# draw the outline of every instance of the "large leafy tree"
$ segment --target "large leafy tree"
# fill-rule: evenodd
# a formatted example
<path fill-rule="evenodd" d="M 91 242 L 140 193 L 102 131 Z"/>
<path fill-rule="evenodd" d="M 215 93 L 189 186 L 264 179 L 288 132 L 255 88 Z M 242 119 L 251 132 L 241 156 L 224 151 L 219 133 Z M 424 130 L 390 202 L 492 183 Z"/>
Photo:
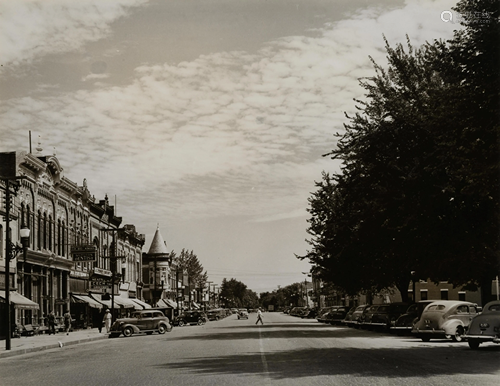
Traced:
<path fill-rule="evenodd" d="M 375 76 L 360 81 L 366 92 L 366 101 L 358 100 L 358 113 L 350 118 L 336 149 L 327 155 L 342 160 L 341 174 L 331 176 L 324 174 L 310 200 L 310 218 L 311 249 L 307 255 L 319 276 L 340 286 L 348 293 L 377 290 L 397 286 L 405 300 L 412 271 L 422 278 L 447 280 L 457 285 L 482 285 L 486 291 L 492 278 L 498 271 L 498 259 L 500 171 L 498 154 L 499 136 L 499 37 L 498 6 L 491 0 L 459 2 L 456 9 L 465 17 L 465 28 L 447 42 L 436 41 L 415 49 L 408 42 L 406 51 L 402 44 L 393 48 L 386 42 L 388 65 L 387 70 L 375 63 Z M 485 15 L 484 22 L 478 23 L 477 14 Z"/>
<path fill-rule="evenodd" d="M 200 262 L 196 254 L 191 250 L 191 252 L 183 248 L 179 255 L 174 258 L 174 260 L 180 272 L 181 271 L 187 273 L 190 288 L 203 288 L 206 282 L 208 277 L 207 272 L 203 273 L 203 267 Z"/>

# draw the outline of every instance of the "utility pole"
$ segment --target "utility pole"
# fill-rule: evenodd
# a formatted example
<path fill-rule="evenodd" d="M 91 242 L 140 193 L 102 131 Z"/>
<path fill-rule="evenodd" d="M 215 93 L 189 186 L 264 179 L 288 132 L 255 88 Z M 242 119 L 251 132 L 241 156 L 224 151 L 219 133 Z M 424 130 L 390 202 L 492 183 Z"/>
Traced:
<path fill-rule="evenodd" d="M 211 307 L 210 306 L 210 286 L 212 282 L 213 284 L 213 281 L 207 281 L 206 284 L 208 284 L 208 306 L 207 308 Z"/>

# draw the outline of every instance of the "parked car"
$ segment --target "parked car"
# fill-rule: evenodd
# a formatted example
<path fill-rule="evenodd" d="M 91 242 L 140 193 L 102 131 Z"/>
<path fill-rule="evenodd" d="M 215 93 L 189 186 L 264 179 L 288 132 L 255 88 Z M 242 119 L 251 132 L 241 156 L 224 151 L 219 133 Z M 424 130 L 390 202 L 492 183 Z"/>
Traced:
<path fill-rule="evenodd" d="M 193 324 L 202 325 L 206 323 L 207 319 L 204 313 L 200 311 L 184 311 L 179 315 L 174 318 L 173 323 L 174 326 L 179 326 L 181 327 L 188 324 L 192 325 Z"/>
<path fill-rule="evenodd" d="M 333 325 L 336 324 L 341 324 L 344 319 L 349 311 L 349 307 L 343 306 L 337 306 L 339 307 L 334 307 L 328 314 L 327 319 L 329 323 Z"/>
<path fill-rule="evenodd" d="M 325 323 L 327 323 L 326 318 L 326 317 L 330 311 L 335 307 L 331 306 L 329 307 L 325 307 L 321 309 L 320 310 L 317 315 L 316 320 L 317 318 L 318 322 Z"/>
<path fill-rule="evenodd" d="M 409 305 L 408 303 L 396 302 L 397 303 L 384 304 L 379 306 L 376 311 L 371 317 L 370 326 L 373 328 L 388 330 L 394 325 L 398 317 L 407 311 Z"/>
<path fill-rule="evenodd" d="M 151 334 L 154 332 L 158 332 L 159 334 L 163 334 L 172 330 L 172 326 L 168 318 L 161 311 L 155 310 L 141 310 L 133 313 L 130 317 L 117 319 L 111 328 L 110 337 L 117 337 L 122 334 L 127 337 L 137 333 L 142 333 Z"/>
<path fill-rule="evenodd" d="M 301 318 L 313 319 L 316 318 L 317 312 L 316 310 L 312 309 L 307 309 L 302 313 Z"/>
<path fill-rule="evenodd" d="M 207 311 L 206 315 L 208 320 L 215 321 L 217 321 L 225 317 L 226 316 L 224 311 L 221 309 L 214 309 Z"/>
<path fill-rule="evenodd" d="M 351 315 L 350 320 L 344 319 L 344 322 L 347 326 L 352 327 L 359 327 L 359 321 L 363 314 L 370 306 L 368 305 L 361 305 L 356 307 L 356 308 Z"/>
<path fill-rule="evenodd" d="M 365 309 L 358 319 L 358 325 L 363 328 L 370 329 L 371 329 L 371 321 L 373 316 L 381 305 L 372 305 Z"/>
<path fill-rule="evenodd" d="M 342 324 L 347 325 L 351 322 L 353 314 L 357 307 L 355 306 L 350 308 L 345 317 L 342 321 Z"/>
<path fill-rule="evenodd" d="M 249 317 L 249 315 L 246 309 L 239 309 L 237 315 L 238 319 L 248 319 Z"/>
<path fill-rule="evenodd" d="M 435 302 L 435 300 L 424 300 L 413 304 L 409 306 L 406 312 L 399 316 L 391 327 L 391 332 L 394 332 L 399 335 L 410 333 L 413 328 L 415 324 L 420 318 L 425 307 L 431 303 Z"/>
<path fill-rule="evenodd" d="M 291 316 L 295 316 L 299 317 L 302 316 L 306 309 L 306 307 L 295 307 L 291 309 L 290 314 Z"/>
<path fill-rule="evenodd" d="M 456 342 L 462 341 L 472 318 L 478 315 L 478 308 L 477 304 L 463 301 L 447 301 L 443 300 L 436 301 L 426 306 L 419 321 L 415 325 L 411 332 L 427 343 L 431 338 L 440 337 L 451 338 Z"/>
<path fill-rule="evenodd" d="M 467 333 L 465 336 L 471 349 L 477 349 L 481 343 L 486 342 L 500 343 L 500 301 L 496 300 L 486 304 L 481 314 L 475 316 L 471 322 Z"/>

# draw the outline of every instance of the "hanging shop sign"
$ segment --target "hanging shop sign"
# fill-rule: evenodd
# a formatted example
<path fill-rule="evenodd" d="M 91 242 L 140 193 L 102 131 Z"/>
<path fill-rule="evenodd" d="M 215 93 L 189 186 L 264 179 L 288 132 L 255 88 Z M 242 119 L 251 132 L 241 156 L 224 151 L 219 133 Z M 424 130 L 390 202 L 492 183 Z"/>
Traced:
<path fill-rule="evenodd" d="M 73 259 L 73 261 L 77 262 L 80 261 L 80 262 L 85 261 L 95 261 L 96 259 L 96 249 L 94 245 L 92 244 L 88 244 L 86 245 L 75 245 L 71 247 L 71 252 Z"/>
<path fill-rule="evenodd" d="M 92 275 L 98 275 L 110 277 L 112 276 L 112 272 L 111 271 L 96 267 L 95 267 L 92 272 Z"/>
<path fill-rule="evenodd" d="M 94 291 L 102 291 L 107 289 L 111 290 L 112 285 L 111 284 L 111 280 L 107 278 L 96 277 L 92 277 L 90 281 L 90 289 Z"/>

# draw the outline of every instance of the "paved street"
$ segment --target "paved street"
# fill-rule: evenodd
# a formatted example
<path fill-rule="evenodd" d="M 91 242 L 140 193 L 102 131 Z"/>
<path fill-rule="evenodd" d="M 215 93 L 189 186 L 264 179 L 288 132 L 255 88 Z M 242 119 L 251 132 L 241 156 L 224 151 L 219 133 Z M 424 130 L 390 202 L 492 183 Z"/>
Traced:
<path fill-rule="evenodd" d="M 379 333 L 320 324 L 313 320 L 305 320 L 278 313 L 264 313 L 264 326 L 255 326 L 256 314 L 250 314 L 250 320 L 238 320 L 235 315 L 217 322 L 210 322 L 204 326 L 176 327 L 168 334 L 101 340 L 0 359 L 0 386 L 26 385 L 278 385 L 497 385 L 500 378 L 500 345 L 487 345 L 476 351 L 470 350 L 467 344 L 441 340 L 426 343 L 407 337 L 397 337 Z"/>

